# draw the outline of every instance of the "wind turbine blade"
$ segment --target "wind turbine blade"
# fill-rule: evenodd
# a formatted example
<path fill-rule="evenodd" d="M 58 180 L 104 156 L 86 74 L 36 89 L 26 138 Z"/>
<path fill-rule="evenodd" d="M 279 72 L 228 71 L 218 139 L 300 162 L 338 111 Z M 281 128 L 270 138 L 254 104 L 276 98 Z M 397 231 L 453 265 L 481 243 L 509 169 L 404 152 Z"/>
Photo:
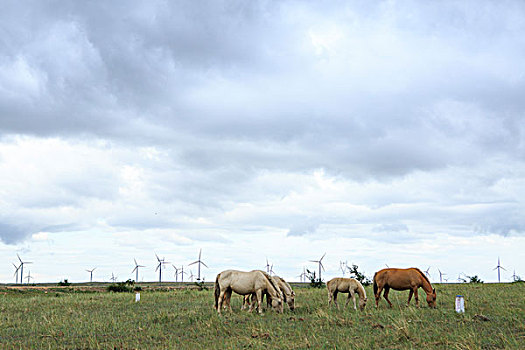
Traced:
<path fill-rule="evenodd" d="M 194 262 L 193 262 L 187 265 L 189 266 L 197 263 L 200 261 L 196 261 Z"/>
<path fill-rule="evenodd" d="M 136 271 L 138 267 L 136 266 L 132 271 L 131 273 L 135 272 Z"/>
<path fill-rule="evenodd" d="M 208 268 L 210 268 L 203 262 L 201 262 L 201 264 Z"/>
<path fill-rule="evenodd" d="M 135 265 L 139 265 L 138 264 L 135 258 L 134 259 Z"/>
<path fill-rule="evenodd" d="M 18 253 L 17 252 L 17 256 L 20 262 L 23 263 L 23 262 L 20 257 Z"/>
<path fill-rule="evenodd" d="M 325 257 L 326 253 L 327 252 L 325 252 L 320 260 L 320 261 Z"/>
<path fill-rule="evenodd" d="M 321 266 L 323 271 L 325 271 L 324 265 L 320 262 L 319 261 L 320 266 Z"/>
<path fill-rule="evenodd" d="M 319 261 L 311 260 L 308 261 L 312 262 L 319 263 Z"/>

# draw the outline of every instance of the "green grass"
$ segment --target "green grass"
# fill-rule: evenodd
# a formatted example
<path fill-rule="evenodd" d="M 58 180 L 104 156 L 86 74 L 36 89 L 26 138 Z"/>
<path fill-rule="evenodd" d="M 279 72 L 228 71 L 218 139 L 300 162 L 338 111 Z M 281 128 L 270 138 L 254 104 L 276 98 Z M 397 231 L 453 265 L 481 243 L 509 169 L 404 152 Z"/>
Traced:
<path fill-rule="evenodd" d="M 425 348 L 458 349 L 525 349 L 525 284 L 516 284 L 460 284 L 438 285 L 438 309 L 428 309 L 421 290 L 422 308 L 404 307 L 408 293 L 391 291 L 390 298 L 395 307 L 388 309 L 384 300 L 380 301 L 380 308 L 376 310 L 371 289 L 367 288 L 369 302 L 364 312 L 355 312 L 352 307 L 344 308 L 345 295 L 339 295 L 340 310 L 328 307 L 326 289 L 296 288 L 296 311 L 277 314 L 269 310 L 262 315 L 240 312 L 241 297 L 232 297 L 233 312 L 218 316 L 213 308 L 213 290 L 141 291 L 141 302 L 134 303 L 134 293 L 76 292 L 74 288 L 61 291 L 17 291 L 0 288 L 0 349 L 176 349 L 216 348 L 285 349 L 334 349 L 418 349 Z M 464 294 L 466 301 L 466 314 L 457 314 L 454 310 L 455 294 Z M 485 322 L 479 315 L 487 317 Z"/>

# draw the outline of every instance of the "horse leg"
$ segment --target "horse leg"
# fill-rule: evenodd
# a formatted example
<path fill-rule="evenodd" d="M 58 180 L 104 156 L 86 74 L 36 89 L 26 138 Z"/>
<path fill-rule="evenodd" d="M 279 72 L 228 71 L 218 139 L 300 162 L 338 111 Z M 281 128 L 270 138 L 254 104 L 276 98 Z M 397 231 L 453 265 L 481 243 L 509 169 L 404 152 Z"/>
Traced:
<path fill-rule="evenodd" d="M 390 308 L 392 308 L 392 304 L 388 298 L 388 294 L 389 294 L 390 287 L 385 287 L 385 290 L 383 295 L 386 300 L 388 303 Z"/>
<path fill-rule="evenodd" d="M 409 306 L 413 293 L 414 293 L 412 289 L 410 289 L 409 295 L 407 303 L 407 307 Z"/>
<path fill-rule="evenodd" d="M 221 312 L 222 306 L 223 308 L 223 303 L 226 290 L 221 290 L 218 299 L 218 304 L 217 311 L 219 315 Z"/>
<path fill-rule="evenodd" d="M 337 309 L 339 309 L 339 306 L 337 302 L 338 291 L 337 290 L 333 292 L 333 299 L 335 306 L 336 304 Z"/>
<path fill-rule="evenodd" d="M 345 306 L 346 307 L 350 300 L 350 298 L 352 298 L 355 311 L 356 309 L 357 311 L 356 304 L 355 293 L 353 291 L 349 291 L 349 293 Z"/>
<path fill-rule="evenodd" d="M 381 286 L 379 286 L 376 294 L 375 295 L 376 304 L 376 308 L 378 308 L 378 304 L 381 296 L 381 292 L 382 292 L 384 288 Z"/>
<path fill-rule="evenodd" d="M 256 291 L 256 294 L 258 306 L 258 313 L 261 314 L 262 314 L 262 292 L 260 289 Z"/>
<path fill-rule="evenodd" d="M 419 308 L 419 304 L 418 291 L 418 287 L 415 287 L 414 290 L 414 294 L 416 302 L 416 307 Z"/>
<path fill-rule="evenodd" d="M 230 289 L 226 292 L 227 302 L 227 306 L 230 313 L 232 312 L 231 301 L 232 289 Z"/>

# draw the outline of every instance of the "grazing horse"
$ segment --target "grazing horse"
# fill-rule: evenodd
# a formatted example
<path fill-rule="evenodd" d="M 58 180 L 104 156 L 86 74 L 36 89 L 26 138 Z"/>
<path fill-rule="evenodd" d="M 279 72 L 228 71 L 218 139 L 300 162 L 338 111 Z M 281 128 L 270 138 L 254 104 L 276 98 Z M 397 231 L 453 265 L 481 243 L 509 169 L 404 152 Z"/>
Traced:
<path fill-rule="evenodd" d="M 266 292 L 272 297 L 272 307 L 278 311 L 282 311 L 282 302 L 281 293 L 271 280 L 270 276 L 266 273 L 256 270 L 248 272 L 233 270 L 225 270 L 217 275 L 215 285 L 215 308 L 220 315 L 224 301 L 231 312 L 231 307 L 229 301 L 231 297 L 232 291 L 242 295 L 248 295 L 255 294 L 258 305 L 258 312 L 262 313 L 261 303 L 263 293 Z"/>
<path fill-rule="evenodd" d="M 295 308 L 295 293 L 289 284 L 282 278 L 278 276 L 270 276 L 272 281 L 278 288 L 282 294 L 283 305 L 286 302 L 292 312 Z M 253 294 L 251 295 L 245 295 L 241 309 L 246 309 L 249 305 L 250 311 L 252 308 L 255 301 L 255 295 Z M 267 293 L 263 293 L 263 298 L 265 294 L 267 298 L 268 307 L 272 301 L 271 296 Z M 249 301 L 251 297 L 251 302 Z"/>
<path fill-rule="evenodd" d="M 419 307 L 418 288 L 421 287 L 427 295 L 426 299 L 429 307 L 436 308 L 436 290 L 432 286 L 430 282 L 423 272 L 416 268 L 401 269 L 395 268 L 386 268 L 375 273 L 373 282 L 373 286 L 377 309 L 381 293 L 384 288 L 384 297 L 391 308 L 392 304 L 388 298 L 388 295 L 390 288 L 397 290 L 410 290 L 407 305 L 408 307 L 413 294 L 414 294 L 416 302 L 416 306 Z"/>
<path fill-rule="evenodd" d="M 364 310 L 367 300 L 365 289 L 359 281 L 353 278 L 334 278 L 327 282 L 328 297 L 330 306 L 333 300 L 333 302 L 339 309 L 339 305 L 337 303 L 337 295 L 339 292 L 344 293 L 348 293 L 348 297 L 345 306 L 347 305 L 351 298 L 352 298 L 355 310 L 357 310 L 356 304 L 355 293 L 359 294 L 359 306 L 360 310 Z"/>
<path fill-rule="evenodd" d="M 279 286 L 284 296 L 284 302 L 286 302 L 291 310 L 293 311 L 295 307 L 295 293 L 288 282 L 286 282 L 283 278 L 279 277 L 277 277 L 279 280 Z"/>

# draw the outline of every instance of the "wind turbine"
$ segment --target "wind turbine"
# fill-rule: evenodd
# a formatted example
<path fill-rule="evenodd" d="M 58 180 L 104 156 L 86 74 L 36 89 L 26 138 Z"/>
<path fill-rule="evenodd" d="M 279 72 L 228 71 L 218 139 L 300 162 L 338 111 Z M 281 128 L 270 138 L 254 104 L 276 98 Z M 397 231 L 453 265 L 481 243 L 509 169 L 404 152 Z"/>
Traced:
<path fill-rule="evenodd" d="M 430 276 L 429 271 L 431 267 L 430 265 L 427 269 L 427 270 L 424 271 L 426 276 L 430 278 Z"/>
<path fill-rule="evenodd" d="M 440 283 L 442 283 L 442 277 L 446 275 L 446 274 L 441 272 L 440 269 L 438 269 L 440 277 Z"/>
<path fill-rule="evenodd" d="M 159 283 L 161 283 L 162 272 L 162 268 L 163 264 L 167 264 L 170 262 L 166 262 L 164 257 L 161 259 L 159 258 L 157 254 L 155 254 L 156 257 L 158 261 L 158 264 L 155 271 L 159 270 Z"/>
<path fill-rule="evenodd" d="M 266 266 L 265 266 L 267 274 L 268 273 L 270 273 L 270 265 L 267 258 L 266 259 Z"/>
<path fill-rule="evenodd" d="M 186 274 L 187 276 L 187 272 L 184 272 L 183 264 L 180 269 L 181 282 L 184 282 L 184 274 Z"/>
<path fill-rule="evenodd" d="M 191 270 L 190 269 L 190 274 L 189 278 L 191 282 L 193 282 L 194 276 Z"/>
<path fill-rule="evenodd" d="M 498 256 L 498 265 L 492 270 L 498 270 L 498 283 L 500 283 L 500 269 L 502 269 L 506 271 L 506 269 L 501 266 L 500 263 L 500 259 Z"/>
<path fill-rule="evenodd" d="M 30 272 L 29 270 L 28 276 L 24 277 L 27 279 L 27 284 L 29 284 L 30 279 L 34 279 L 33 278 L 30 274 Z"/>
<path fill-rule="evenodd" d="M 190 263 L 189 266 L 193 264 L 198 264 L 198 274 L 197 281 L 199 281 L 202 279 L 200 278 L 201 272 L 201 264 L 208 268 L 208 267 L 201 259 L 201 255 L 202 249 L 200 249 L 199 253 L 199 257 L 197 261 Z"/>
<path fill-rule="evenodd" d="M 341 261 L 340 262 L 340 268 L 342 272 L 344 278 L 345 275 L 345 272 L 347 264 L 345 262 Z"/>
<path fill-rule="evenodd" d="M 518 281 L 519 277 L 520 276 L 516 275 L 515 270 L 514 268 L 513 275 L 510 277 L 512 277 L 514 282 Z"/>
<path fill-rule="evenodd" d="M 305 267 L 303 265 L 303 272 L 297 277 L 300 277 L 301 282 L 304 282 L 304 278 L 305 279 L 307 274 L 306 273 Z"/>
<path fill-rule="evenodd" d="M 13 263 L 13 265 L 15 268 L 15 272 L 13 276 L 16 276 L 16 280 L 15 284 L 18 284 L 18 273 L 20 269 L 21 265 L 17 266 Z"/>
<path fill-rule="evenodd" d="M 116 275 L 115 277 L 112 271 L 112 277 L 109 279 L 112 280 L 114 283 L 117 279 Z"/>
<path fill-rule="evenodd" d="M 458 276 L 458 282 L 462 282 L 465 283 L 466 281 L 465 279 L 461 277 L 462 276 L 460 275 L 464 273 L 459 273 Z"/>
<path fill-rule="evenodd" d="M 273 271 L 273 263 L 270 268 L 269 273 L 271 275 L 276 273 Z"/>
<path fill-rule="evenodd" d="M 136 274 L 136 278 L 135 282 L 139 283 L 138 282 L 138 276 L 139 268 L 142 267 L 146 267 L 142 265 L 140 265 L 138 264 L 135 258 L 134 257 L 135 266 L 133 270 L 132 269 L 132 273 L 135 272 Z"/>
<path fill-rule="evenodd" d="M 90 273 L 90 284 L 92 281 L 92 276 L 93 272 L 96 268 L 96 267 L 91 270 L 85 270 Z"/>
<path fill-rule="evenodd" d="M 26 264 L 32 264 L 32 262 L 23 262 L 19 256 L 17 252 L 17 256 L 20 262 L 20 264 L 19 268 L 21 269 L 20 278 L 20 283 L 23 284 L 23 265 Z"/>
<path fill-rule="evenodd" d="M 310 262 L 313 262 L 318 263 L 319 267 L 319 281 L 321 281 L 321 267 L 324 271 L 325 270 L 323 264 L 322 265 L 322 260 L 325 256 L 326 255 L 326 251 L 323 256 L 318 260 L 310 260 Z"/>
<path fill-rule="evenodd" d="M 178 282 L 179 269 L 174 265 L 172 264 L 173 267 L 175 271 L 174 277 L 176 277 L 176 282 Z"/>

